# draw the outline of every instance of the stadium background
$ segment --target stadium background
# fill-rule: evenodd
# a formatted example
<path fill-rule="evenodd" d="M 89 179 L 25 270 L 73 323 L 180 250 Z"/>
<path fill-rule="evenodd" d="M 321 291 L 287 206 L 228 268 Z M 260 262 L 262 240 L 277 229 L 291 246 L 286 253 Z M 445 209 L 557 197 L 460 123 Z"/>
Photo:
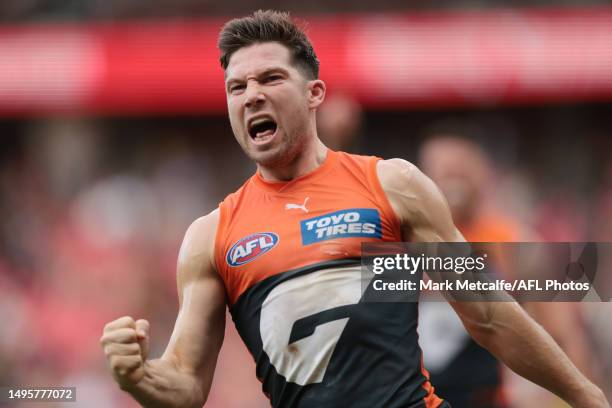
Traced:
<path fill-rule="evenodd" d="M 225 18 L 252 12 L 253 6 L 247 2 L 94 0 L 88 1 L 13 0 L 0 3 L 0 354 L 0 385 L 76 385 L 79 403 L 65 406 L 126 407 L 135 405 L 118 390 L 107 373 L 98 341 L 104 323 L 126 313 L 152 322 L 152 356 L 161 354 L 176 316 L 175 260 L 182 235 L 192 220 L 212 210 L 225 195 L 238 187 L 255 169 L 235 144 L 226 116 L 222 78 L 215 47 L 216 34 Z M 321 76 L 328 84 L 331 99 L 345 101 L 327 115 L 332 118 L 346 114 L 355 126 L 346 131 L 355 135 L 352 151 L 418 161 L 418 147 L 434 133 L 460 134 L 481 144 L 495 163 L 495 180 L 487 194 L 499 210 L 546 241 L 612 241 L 612 9 L 605 1 L 564 1 L 560 0 L 399 2 L 395 1 L 327 1 L 267 3 L 258 7 L 289 9 L 309 22 L 309 31 L 322 64 Z M 209 403 L 211 407 L 267 407 L 254 375 L 253 363 L 229 321 Z M 580 304 L 580 313 L 594 368 L 609 399 L 612 395 L 612 330 L 609 322 L 610 304 Z M 512 399 L 520 406 L 540 391 L 519 381 L 508 381 Z"/>

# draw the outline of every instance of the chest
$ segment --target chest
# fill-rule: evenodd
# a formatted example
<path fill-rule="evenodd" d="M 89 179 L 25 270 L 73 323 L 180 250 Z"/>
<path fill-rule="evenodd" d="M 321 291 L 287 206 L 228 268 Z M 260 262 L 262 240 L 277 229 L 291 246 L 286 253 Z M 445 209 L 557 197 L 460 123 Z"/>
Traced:
<path fill-rule="evenodd" d="M 337 197 L 322 198 L 305 194 L 301 196 L 283 197 L 263 197 L 259 200 L 248 203 L 249 209 L 245 211 L 238 211 L 228 231 L 228 241 L 227 258 L 229 266 L 234 267 L 245 265 L 269 252 L 274 252 L 275 264 L 279 263 L 279 257 L 288 257 L 294 261 L 306 255 L 310 260 L 324 260 L 326 256 L 334 256 L 335 252 L 347 256 L 360 256 L 360 243 L 364 240 L 380 240 L 383 235 L 383 225 L 381 212 L 375 203 L 365 197 L 352 197 L 348 200 Z"/>
<path fill-rule="evenodd" d="M 339 186 L 335 190 L 314 188 L 291 194 L 269 194 L 249 195 L 235 207 L 223 238 L 223 261 L 221 267 L 228 291 L 237 296 L 249 287 L 271 276 L 315 264 L 319 264 L 340 259 L 361 257 L 361 243 L 394 240 L 392 221 L 388 219 L 373 195 Z"/>

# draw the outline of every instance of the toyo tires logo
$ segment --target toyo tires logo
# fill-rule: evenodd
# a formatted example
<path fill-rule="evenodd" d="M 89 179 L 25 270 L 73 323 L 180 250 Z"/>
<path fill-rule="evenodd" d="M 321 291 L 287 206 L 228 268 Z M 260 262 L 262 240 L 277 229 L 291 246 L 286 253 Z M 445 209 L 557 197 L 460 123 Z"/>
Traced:
<path fill-rule="evenodd" d="M 274 248 L 279 243 L 279 238 L 277 234 L 270 232 L 261 232 L 259 233 L 252 234 L 237 241 L 229 250 L 226 257 L 226 261 L 229 265 L 234 267 L 243 265 L 255 259 Z"/>
<path fill-rule="evenodd" d="M 333 239 L 358 237 L 373 238 L 382 238 L 382 227 L 380 215 L 377 209 L 363 208 L 355 208 L 351 209 L 346 209 L 300 221 L 302 240 L 302 244 L 307 245 Z"/>

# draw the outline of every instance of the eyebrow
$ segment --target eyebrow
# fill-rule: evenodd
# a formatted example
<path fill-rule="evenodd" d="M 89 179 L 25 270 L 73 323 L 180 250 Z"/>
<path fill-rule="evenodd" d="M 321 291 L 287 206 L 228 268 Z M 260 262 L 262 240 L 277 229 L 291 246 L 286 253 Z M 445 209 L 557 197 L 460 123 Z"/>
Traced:
<path fill-rule="evenodd" d="M 256 77 L 258 79 L 274 73 L 281 73 L 285 75 L 289 74 L 288 70 L 285 69 L 280 67 L 271 67 L 265 69 L 257 74 Z M 237 78 L 229 77 L 228 79 L 226 76 L 226 88 L 229 88 L 230 85 L 234 83 L 238 83 L 243 82 L 241 79 Z"/>

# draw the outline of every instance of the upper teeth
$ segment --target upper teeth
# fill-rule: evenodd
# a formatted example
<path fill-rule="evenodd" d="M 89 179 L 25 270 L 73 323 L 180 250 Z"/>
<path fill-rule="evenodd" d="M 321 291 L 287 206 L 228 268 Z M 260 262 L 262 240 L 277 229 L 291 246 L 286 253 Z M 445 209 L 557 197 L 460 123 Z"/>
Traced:
<path fill-rule="evenodd" d="M 251 122 L 251 127 L 252 127 L 265 122 L 270 121 L 270 119 L 268 118 L 262 118 L 260 119 L 256 119 Z"/>

